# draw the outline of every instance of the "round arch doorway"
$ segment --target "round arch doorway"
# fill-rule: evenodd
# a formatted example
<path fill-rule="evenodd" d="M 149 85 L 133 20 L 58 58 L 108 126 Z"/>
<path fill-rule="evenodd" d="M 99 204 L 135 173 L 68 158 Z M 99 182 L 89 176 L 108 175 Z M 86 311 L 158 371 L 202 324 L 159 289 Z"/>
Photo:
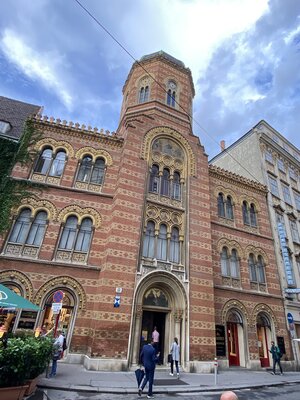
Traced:
<path fill-rule="evenodd" d="M 45 302 L 43 312 L 41 316 L 41 325 L 43 330 L 48 334 L 53 335 L 56 330 L 59 329 L 63 330 L 64 334 L 66 337 L 69 346 L 71 339 L 71 334 L 74 316 L 75 302 L 73 295 L 69 291 L 62 289 L 63 292 L 62 307 L 59 313 L 53 313 L 52 306 L 54 293 L 59 289 L 54 290 L 45 298 Z"/>
<path fill-rule="evenodd" d="M 180 361 L 183 366 L 187 358 L 187 350 L 186 337 L 188 337 L 188 321 L 186 321 L 187 297 L 182 283 L 171 273 L 164 271 L 160 271 L 148 274 L 140 283 L 136 290 L 134 314 L 132 324 L 132 334 L 130 357 L 130 362 L 134 365 L 138 364 L 141 347 L 152 338 L 152 333 L 155 325 L 159 334 L 159 338 L 160 364 L 167 364 L 167 354 L 175 336 L 178 337 L 181 350 Z"/>

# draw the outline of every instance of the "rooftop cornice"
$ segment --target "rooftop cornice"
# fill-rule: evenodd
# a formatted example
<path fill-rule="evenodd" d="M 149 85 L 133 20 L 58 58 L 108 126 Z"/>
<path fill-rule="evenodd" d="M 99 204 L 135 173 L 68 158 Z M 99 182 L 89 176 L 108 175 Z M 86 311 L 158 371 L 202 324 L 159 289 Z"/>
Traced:
<path fill-rule="evenodd" d="M 180 120 L 180 122 L 189 126 L 190 127 L 189 132 L 190 135 L 195 136 L 192 131 L 190 118 L 188 114 L 179 110 L 173 109 L 169 112 L 169 108 L 162 103 L 156 100 L 155 100 L 145 103 L 141 107 L 141 103 L 127 108 L 126 112 L 124 113 L 119 125 L 126 124 L 127 120 L 135 117 L 139 117 L 143 115 L 149 117 L 146 113 L 153 111 L 159 111 L 173 118 Z"/>
<path fill-rule="evenodd" d="M 250 187 L 256 190 L 265 193 L 269 192 L 268 191 L 267 186 L 253 180 L 248 179 L 242 176 L 232 172 L 226 170 L 221 168 L 214 165 L 209 165 L 209 174 L 223 179 L 224 180 L 231 181 L 235 183 L 238 181 L 241 185 Z"/>
<path fill-rule="evenodd" d="M 87 135 L 94 139 L 104 140 L 119 146 L 123 144 L 124 139 L 118 136 L 116 132 L 102 129 L 94 128 L 82 124 L 71 122 L 73 121 L 68 122 L 65 120 L 61 120 L 57 118 L 38 115 L 32 118 L 34 122 L 47 128 L 57 132 L 63 130 L 66 134 L 70 133 L 77 136 L 85 136 Z"/>

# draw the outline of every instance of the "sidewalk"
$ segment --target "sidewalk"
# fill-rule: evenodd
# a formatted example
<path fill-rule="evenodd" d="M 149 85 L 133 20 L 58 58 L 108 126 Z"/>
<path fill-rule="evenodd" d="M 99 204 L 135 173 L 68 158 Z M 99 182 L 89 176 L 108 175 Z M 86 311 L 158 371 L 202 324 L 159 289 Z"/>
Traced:
<path fill-rule="evenodd" d="M 182 373 L 179 380 L 175 377 L 169 376 L 169 370 L 158 368 L 155 373 L 154 388 L 154 393 L 185 393 L 209 391 L 232 390 L 255 387 L 259 387 L 275 385 L 281 385 L 289 383 L 300 383 L 300 372 L 287 372 L 282 375 L 273 375 L 266 371 L 251 371 L 240 368 L 220 371 L 217 376 L 217 383 L 215 386 L 215 374 L 209 374 Z M 45 375 L 41 375 L 38 382 L 38 386 L 42 388 L 53 388 L 62 390 L 85 391 L 99 393 L 130 394 L 137 394 L 137 385 L 134 372 L 113 372 L 91 371 L 86 370 L 82 365 L 76 364 L 59 363 L 56 377 L 49 379 Z"/>

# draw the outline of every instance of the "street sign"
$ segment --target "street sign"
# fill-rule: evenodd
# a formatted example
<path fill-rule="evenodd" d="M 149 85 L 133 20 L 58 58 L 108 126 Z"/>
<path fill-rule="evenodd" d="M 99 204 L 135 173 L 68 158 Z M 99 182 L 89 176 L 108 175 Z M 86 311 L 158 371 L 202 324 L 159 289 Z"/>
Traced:
<path fill-rule="evenodd" d="M 293 324 L 294 321 L 293 316 L 290 312 L 289 314 L 288 312 L 287 317 L 289 324 Z"/>
<path fill-rule="evenodd" d="M 59 314 L 60 310 L 61 312 L 62 307 L 62 303 L 60 302 L 58 303 L 52 303 L 52 310 L 53 314 Z"/>
<path fill-rule="evenodd" d="M 64 296 L 64 292 L 61 290 L 59 290 L 55 292 L 53 296 L 53 302 L 56 303 L 62 302 Z"/>
<path fill-rule="evenodd" d="M 114 307 L 116 308 L 120 306 L 120 296 L 115 296 L 114 303 Z"/>
<path fill-rule="evenodd" d="M 285 291 L 287 293 L 296 293 L 294 294 L 300 293 L 300 288 L 286 288 Z"/>

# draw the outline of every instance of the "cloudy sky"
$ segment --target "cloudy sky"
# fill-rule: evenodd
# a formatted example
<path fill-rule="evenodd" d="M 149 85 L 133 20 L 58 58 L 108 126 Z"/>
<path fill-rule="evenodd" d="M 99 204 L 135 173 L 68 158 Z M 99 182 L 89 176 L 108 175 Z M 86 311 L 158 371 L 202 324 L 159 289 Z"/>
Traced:
<path fill-rule="evenodd" d="M 210 158 L 219 152 L 219 141 L 225 139 L 227 147 L 263 119 L 300 149 L 300 0 L 79 0 L 127 51 L 123 50 L 80 6 L 75 0 L 10 0 L 0 2 L 0 95 L 43 106 L 45 115 L 112 130 L 117 128 L 122 97 L 122 88 L 134 59 L 139 60 L 143 55 L 162 50 L 181 60 L 191 69 L 196 90 L 194 102 L 194 133 L 198 135 Z"/>

